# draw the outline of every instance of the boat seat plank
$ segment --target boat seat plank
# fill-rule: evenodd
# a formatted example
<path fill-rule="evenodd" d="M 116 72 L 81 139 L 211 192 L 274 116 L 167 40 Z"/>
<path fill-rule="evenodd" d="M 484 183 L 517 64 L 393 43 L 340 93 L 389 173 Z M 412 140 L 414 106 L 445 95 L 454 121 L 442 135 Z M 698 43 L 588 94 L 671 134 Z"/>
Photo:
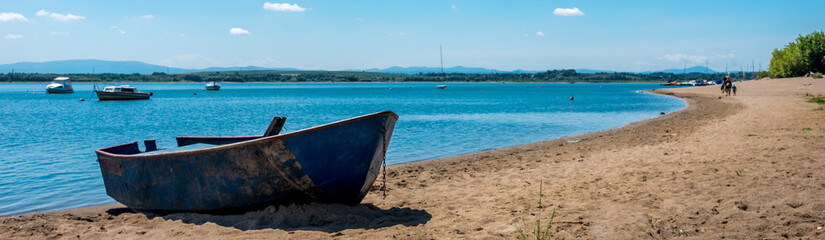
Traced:
<path fill-rule="evenodd" d="M 266 131 L 263 136 L 271 136 L 278 135 L 282 129 L 285 123 L 287 117 L 277 116 L 275 117 L 274 117 Z"/>

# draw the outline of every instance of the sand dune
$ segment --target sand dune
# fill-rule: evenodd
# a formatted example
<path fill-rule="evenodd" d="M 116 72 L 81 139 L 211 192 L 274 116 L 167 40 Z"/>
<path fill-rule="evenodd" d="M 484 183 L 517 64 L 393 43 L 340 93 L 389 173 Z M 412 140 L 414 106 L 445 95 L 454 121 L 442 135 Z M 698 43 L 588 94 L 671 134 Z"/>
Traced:
<path fill-rule="evenodd" d="M 379 192 L 370 193 L 360 206 L 317 204 L 273 207 L 238 215 L 216 215 L 192 213 L 157 214 L 131 212 L 119 204 L 0 218 L 0 238 L 194 238 L 247 239 L 251 238 L 432 239 L 483 239 L 514 238 L 519 229 L 532 228 L 536 218 L 546 220 L 556 210 L 552 232 L 560 239 L 656 239 L 677 237 L 753 239 L 760 238 L 825 238 L 825 136 L 825 112 L 816 104 L 806 102 L 806 95 L 825 95 L 825 79 L 796 78 L 738 82 L 739 96 L 723 97 L 716 86 L 658 90 L 652 92 L 677 96 L 689 102 L 689 108 L 656 118 L 605 131 L 442 159 L 389 166 L 386 198 Z M 380 177 L 375 186 L 383 185 Z"/>

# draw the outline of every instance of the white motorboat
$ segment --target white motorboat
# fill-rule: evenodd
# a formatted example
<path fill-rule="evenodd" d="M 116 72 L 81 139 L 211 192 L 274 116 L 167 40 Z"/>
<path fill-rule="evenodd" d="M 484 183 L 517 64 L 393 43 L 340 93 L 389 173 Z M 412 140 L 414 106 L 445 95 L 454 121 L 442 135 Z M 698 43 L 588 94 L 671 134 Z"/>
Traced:
<path fill-rule="evenodd" d="M 74 93 L 73 88 L 71 82 L 68 77 L 58 77 L 54 79 L 53 79 L 52 83 L 46 86 L 46 89 L 48 93 Z"/>
<path fill-rule="evenodd" d="M 221 86 L 217 82 L 211 81 L 212 82 L 208 82 L 205 86 L 205 89 L 209 91 L 216 91 L 220 90 Z"/>

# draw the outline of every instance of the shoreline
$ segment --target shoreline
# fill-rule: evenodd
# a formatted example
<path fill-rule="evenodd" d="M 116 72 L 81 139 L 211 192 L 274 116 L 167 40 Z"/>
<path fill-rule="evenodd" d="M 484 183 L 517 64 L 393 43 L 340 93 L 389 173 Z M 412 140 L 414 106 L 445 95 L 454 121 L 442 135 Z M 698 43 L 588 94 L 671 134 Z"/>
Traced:
<path fill-rule="evenodd" d="M 644 122 L 656 119 L 661 118 L 687 110 L 693 106 L 687 100 L 667 94 L 654 92 L 659 89 L 652 89 L 650 90 L 643 90 L 643 92 L 664 96 L 674 97 L 685 102 L 686 107 L 666 114 L 643 120 L 629 123 L 619 127 L 581 134 L 540 141 L 536 142 L 517 145 L 462 154 L 453 156 L 413 161 L 391 164 L 387 164 L 387 168 L 391 170 L 395 168 L 403 167 L 403 165 L 432 161 L 436 163 L 453 159 L 460 161 L 465 158 L 469 158 L 476 154 L 481 154 L 487 152 L 501 152 L 498 154 L 505 154 L 509 152 L 530 149 L 527 145 L 535 145 L 550 142 L 563 144 L 564 141 L 571 140 L 585 140 L 593 137 L 597 134 L 602 135 L 610 134 L 611 130 L 616 130 L 630 126 L 630 125 L 643 126 Z M 53 213 L 64 212 L 68 213 L 77 212 L 88 212 L 88 210 L 98 210 L 103 208 L 107 209 L 116 208 L 122 208 L 126 206 L 116 202 L 115 203 L 86 206 L 82 207 L 61 209 L 39 212 L 26 213 L 22 214 L 0 215 L 0 218 L 46 213 Z M 378 181 L 377 179 L 373 185 L 377 185 Z"/>
<path fill-rule="evenodd" d="M 651 123 L 663 121 L 673 118 L 678 117 L 677 114 L 688 114 L 700 110 L 702 106 L 697 106 L 698 102 L 691 97 L 683 96 L 675 96 L 661 89 L 643 90 L 647 93 L 677 98 L 685 102 L 686 107 L 669 113 L 651 118 L 629 123 L 619 127 L 592 132 L 546 140 L 518 145 L 463 154 L 454 156 L 439 158 L 414 161 L 387 165 L 388 170 L 397 170 L 393 168 L 408 167 L 405 165 L 426 164 L 425 162 L 434 162 L 431 164 L 442 164 L 446 161 L 465 161 L 474 158 L 491 155 L 504 155 L 519 151 L 532 150 L 557 145 L 561 146 L 567 143 L 567 141 L 579 141 L 575 143 L 587 140 L 591 140 L 595 138 L 604 137 L 605 135 L 614 134 L 620 131 L 641 127 Z"/>
<path fill-rule="evenodd" d="M 511 81 L 482 81 L 478 82 L 472 81 L 447 81 L 443 82 L 435 81 L 400 81 L 386 82 L 382 81 L 368 82 L 358 82 L 336 81 L 291 81 L 253 82 L 217 82 L 220 83 L 242 84 L 249 83 L 325 83 L 354 83 L 359 84 L 382 83 L 430 83 L 434 84 L 453 83 L 558 83 L 577 84 L 581 83 L 596 84 L 636 83 L 647 84 L 661 84 L 661 81 L 624 81 L 618 80 L 616 81 L 601 81 L 597 82 L 579 81 L 521 81 L 517 82 Z M 175 82 L 171 81 L 155 81 L 125 82 L 105 81 L 107 82 L 99 81 L 71 81 L 74 83 L 138 83 L 201 83 L 205 84 L 209 82 L 179 81 Z M 36 81 L 32 82 L 26 81 L 16 81 L 14 82 L 0 82 L 0 84 L 26 84 L 43 83 L 47 84 L 52 82 L 50 81 Z"/>
<path fill-rule="evenodd" d="M 825 84 L 815 80 L 794 78 L 765 80 L 739 83 L 741 97 L 720 97 L 716 86 L 651 90 L 652 93 L 679 97 L 687 103 L 686 108 L 653 118 L 631 123 L 618 128 L 445 158 L 396 164 L 387 167 L 387 198 L 374 189 L 358 207 L 321 204 L 272 207 L 242 215 L 225 216 L 193 213 L 156 214 L 128 212 L 115 204 L 6 217 L 0 217 L 0 237 L 29 237 L 79 236 L 89 238 L 134 237 L 190 238 L 204 234 L 220 238 L 422 238 L 512 238 L 517 231 L 538 218 L 546 220 L 552 212 L 558 212 L 552 228 L 558 238 L 670 238 L 682 236 L 704 238 L 718 237 L 751 238 L 808 237 L 825 236 L 821 226 L 825 224 L 825 201 L 818 198 L 825 193 L 825 162 L 815 156 L 825 156 L 825 149 L 817 147 L 825 135 L 824 116 L 803 100 L 804 94 L 825 94 Z M 379 189 L 383 184 L 380 176 L 374 186 Z"/>

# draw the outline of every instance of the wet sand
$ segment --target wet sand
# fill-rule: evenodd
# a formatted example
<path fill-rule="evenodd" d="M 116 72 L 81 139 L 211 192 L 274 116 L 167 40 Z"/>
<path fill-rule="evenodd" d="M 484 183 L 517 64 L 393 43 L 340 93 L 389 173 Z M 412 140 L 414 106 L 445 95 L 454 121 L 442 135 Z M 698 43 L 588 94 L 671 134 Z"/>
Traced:
<path fill-rule="evenodd" d="M 656 118 L 605 131 L 447 158 L 388 166 L 386 199 L 379 190 L 371 192 L 359 207 L 326 204 L 316 204 L 272 207 L 239 215 L 216 215 L 191 213 L 157 214 L 132 212 L 118 204 L 0 218 L 0 238 L 79 238 L 83 239 L 176 238 L 238 239 L 283 238 L 313 239 L 322 238 L 358 239 L 485 239 L 514 238 L 520 229 L 534 229 L 536 219 L 546 220 L 556 211 L 552 231 L 558 239 L 657 239 L 678 237 L 751 239 L 766 238 L 825 238 L 825 112 L 816 104 L 806 102 L 806 95 L 825 95 L 825 79 L 796 78 L 738 82 L 739 96 L 723 97 L 717 85 L 652 91 L 682 98 L 690 104 L 688 108 Z M 376 189 L 384 184 L 379 176 Z"/>

